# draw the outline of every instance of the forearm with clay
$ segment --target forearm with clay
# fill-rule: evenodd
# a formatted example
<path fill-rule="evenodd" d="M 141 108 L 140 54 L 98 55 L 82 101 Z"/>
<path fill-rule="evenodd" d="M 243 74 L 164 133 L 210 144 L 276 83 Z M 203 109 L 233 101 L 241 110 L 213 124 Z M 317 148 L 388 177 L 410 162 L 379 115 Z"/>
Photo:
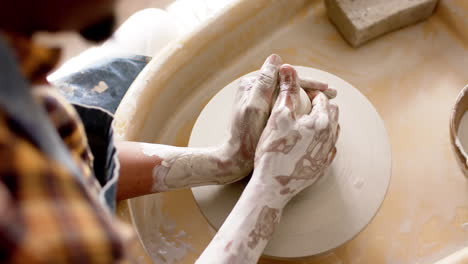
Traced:
<path fill-rule="evenodd" d="M 160 192 L 202 185 L 213 184 L 222 184 L 230 182 L 239 178 L 245 175 L 251 171 L 253 164 L 253 159 L 245 159 L 238 153 L 239 151 L 234 145 L 224 144 L 222 146 L 214 148 L 190 148 L 135 142 L 118 142 L 118 146 L 121 164 L 121 177 L 118 188 L 118 199 L 124 199 L 151 193 Z"/>
<path fill-rule="evenodd" d="M 255 180 L 261 172 L 255 170 L 252 179 L 247 186 L 230 214 L 207 248 L 196 262 L 198 264 L 251 264 L 256 263 L 264 250 L 274 231 L 276 226 L 280 220 L 283 208 L 286 202 L 284 198 L 270 192 L 264 184 Z"/>

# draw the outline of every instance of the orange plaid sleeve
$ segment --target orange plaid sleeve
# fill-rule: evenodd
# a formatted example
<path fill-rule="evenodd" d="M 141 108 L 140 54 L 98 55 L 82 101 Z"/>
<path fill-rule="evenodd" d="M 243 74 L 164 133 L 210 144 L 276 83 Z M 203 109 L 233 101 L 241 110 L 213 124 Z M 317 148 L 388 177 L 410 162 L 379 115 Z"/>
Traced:
<path fill-rule="evenodd" d="M 90 192 L 64 169 L 60 165 L 44 156 L 24 137 L 24 131 L 18 130 L 14 120 L 0 112 L 0 175 L 0 211 L 2 215 L 0 219 L 0 263 L 116 263 L 123 260 L 125 239 L 129 237 L 129 231 L 121 227 L 96 200 Z"/>
<path fill-rule="evenodd" d="M 0 108 L 0 258 L 0 263 L 130 263 L 135 259 L 128 250 L 137 242 L 132 229 L 118 221 L 98 198 L 102 189 L 94 174 L 93 159 L 88 143 L 84 127 L 74 108 L 55 90 L 49 87 L 41 88 L 31 88 L 31 93 L 48 114 L 49 120 L 56 129 L 73 161 L 78 166 L 80 177 L 76 177 L 64 166 L 41 151 L 33 142 L 31 137 L 36 131 L 27 131 L 14 116 L 7 115 L 6 109 Z M 44 80 L 48 71 L 55 63 L 58 57 L 57 51 L 36 45 L 29 40 L 0 32 L 10 45 L 15 48 L 16 58 L 23 76 L 32 82 Z"/>
<path fill-rule="evenodd" d="M 32 92 L 36 99 L 44 108 L 46 110 L 50 120 L 55 127 L 58 133 L 65 145 L 69 150 L 76 164 L 79 166 L 86 181 L 87 186 L 96 196 L 101 190 L 101 186 L 97 180 L 93 173 L 93 156 L 90 150 L 83 125 L 81 122 L 79 117 L 72 105 L 69 104 L 57 90 L 47 86 L 32 88 Z"/>

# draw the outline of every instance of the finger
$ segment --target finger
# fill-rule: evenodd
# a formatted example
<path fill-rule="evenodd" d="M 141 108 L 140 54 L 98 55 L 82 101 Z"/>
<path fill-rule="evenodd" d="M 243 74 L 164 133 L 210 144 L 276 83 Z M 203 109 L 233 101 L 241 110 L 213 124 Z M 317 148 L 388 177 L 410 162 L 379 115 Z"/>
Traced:
<path fill-rule="evenodd" d="M 308 89 L 304 89 L 303 87 L 303 89 L 306 93 L 308 97 L 311 100 L 309 101 L 313 101 L 316 96 L 317 96 L 320 91 L 316 90 Z"/>
<path fill-rule="evenodd" d="M 337 96 L 337 92 L 336 90 L 332 88 L 328 88 L 324 90 L 313 89 L 309 88 L 304 88 L 301 84 L 301 86 L 306 92 L 309 96 L 310 99 L 313 100 L 313 97 L 319 92 L 321 92 L 326 95 L 328 99 L 332 99 L 336 97 Z"/>
<path fill-rule="evenodd" d="M 243 94 L 251 89 L 256 80 L 256 77 L 254 76 L 248 76 L 240 79 L 238 88 L 237 89 L 236 94 L 236 98 L 240 98 Z"/>
<path fill-rule="evenodd" d="M 318 111 L 323 112 L 328 112 L 330 105 L 328 98 L 322 93 L 320 92 L 319 91 L 312 101 L 312 109 L 311 114 Z"/>
<path fill-rule="evenodd" d="M 247 76 L 240 79 L 239 88 L 240 91 L 245 91 L 250 90 L 253 85 L 255 82 L 256 81 L 256 77 L 254 76 Z"/>
<path fill-rule="evenodd" d="M 254 93 L 258 93 L 267 100 L 270 104 L 276 87 L 278 75 L 279 68 L 282 63 L 282 60 L 280 56 L 275 54 L 271 54 L 265 61 L 260 70 L 259 76 L 257 78 L 256 82 L 253 86 Z"/>
<path fill-rule="evenodd" d="M 334 99 L 337 95 L 337 91 L 333 88 L 328 86 L 328 84 L 317 81 L 307 77 L 303 77 L 305 78 L 300 78 L 300 82 L 299 80 L 300 85 L 306 92 L 310 92 L 312 96 L 314 95 L 314 91 L 319 91 L 325 94 L 329 99 Z M 311 100 L 314 98 L 310 96 Z"/>
<path fill-rule="evenodd" d="M 312 110 L 310 114 L 310 116 L 314 117 L 314 125 L 316 129 L 321 130 L 325 129 L 329 126 L 331 117 L 330 112 L 330 104 L 328 99 L 323 93 L 319 92 L 315 97 L 312 102 Z"/>
<path fill-rule="evenodd" d="M 336 147 L 333 147 L 329 154 L 327 158 L 327 164 L 331 164 L 334 159 L 335 159 L 337 150 Z"/>
<path fill-rule="evenodd" d="M 326 90 L 322 92 L 330 99 L 332 99 L 336 97 L 337 95 L 337 90 L 333 88 L 330 87 Z"/>
<path fill-rule="evenodd" d="M 334 138 L 334 142 L 336 143 L 339 137 L 340 132 L 341 128 L 339 124 L 337 124 L 336 131 Z"/>
<path fill-rule="evenodd" d="M 339 115 L 339 110 L 338 106 L 334 103 L 330 103 L 329 105 L 329 109 L 331 118 L 332 121 L 338 123 Z"/>
<path fill-rule="evenodd" d="M 328 99 L 332 99 L 336 97 L 337 96 L 337 92 L 335 89 L 331 88 L 327 88 L 326 90 L 322 91 L 314 89 L 306 88 L 304 88 L 301 86 L 308 96 L 311 101 L 313 100 L 318 93 L 322 93 L 326 95 Z"/>
<path fill-rule="evenodd" d="M 299 95 L 300 97 L 299 90 L 298 79 L 296 70 L 290 65 L 285 64 L 280 67 L 279 71 L 280 83 L 279 95 L 278 99 L 279 105 L 287 108 L 294 112 L 297 107 L 297 105 L 300 101 L 299 100 Z"/>
<path fill-rule="evenodd" d="M 300 77 L 300 86 L 305 89 L 311 89 L 315 90 L 324 91 L 329 88 L 327 83 L 320 82 L 308 77 Z"/>
<path fill-rule="evenodd" d="M 285 64 L 280 67 L 279 72 L 279 85 L 280 87 L 278 96 L 272 110 L 272 115 L 270 121 L 274 123 L 287 123 L 296 119 L 295 110 L 299 101 L 299 89 L 297 81 L 297 73 L 294 68 L 290 65 Z"/>
<path fill-rule="evenodd" d="M 339 109 L 337 105 L 333 103 L 330 103 L 329 106 L 330 120 L 332 124 L 332 128 L 334 132 L 333 138 L 333 142 L 336 143 L 339 135 L 340 129 L 339 122 L 338 124 L 339 116 Z"/>

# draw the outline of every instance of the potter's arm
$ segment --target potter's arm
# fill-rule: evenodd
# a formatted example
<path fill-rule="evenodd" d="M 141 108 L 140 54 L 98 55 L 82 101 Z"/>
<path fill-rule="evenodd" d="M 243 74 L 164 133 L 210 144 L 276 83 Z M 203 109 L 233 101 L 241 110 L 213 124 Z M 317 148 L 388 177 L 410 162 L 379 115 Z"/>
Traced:
<path fill-rule="evenodd" d="M 284 199 L 271 199 L 267 195 L 269 191 L 265 185 L 259 184 L 251 180 L 228 217 L 207 248 L 202 254 L 195 264 L 253 264 L 257 262 L 265 248 L 274 231 L 276 226 L 279 222 L 285 202 Z M 252 179 L 257 176 L 255 171 Z"/>
<path fill-rule="evenodd" d="M 252 264 L 257 262 L 266 246 L 280 220 L 283 209 L 287 202 L 298 193 L 318 180 L 332 161 L 336 153 L 335 144 L 339 133 L 338 120 L 338 107 L 330 102 L 324 94 L 319 92 L 311 95 L 312 103 L 311 113 L 301 114 L 296 113 L 300 103 L 298 88 L 297 74 L 291 66 L 283 65 L 280 69 L 280 92 L 268 123 L 261 136 L 255 156 L 255 170 L 249 183 L 245 189 L 236 205 L 214 238 L 198 260 L 198 264 L 222 263 L 227 264 Z"/>
<path fill-rule="evenodd" d="M 211 184 L 224 184 L 241 178 L 245 176 L 252 170 L 253 164 L 253 159 L 243 159 L 235 145 L 224 144 L 215 148 L 190 148 L 134 142 L 118 142 L 117 147 L 119 151 L 120 169 L 120 178 L 118 184 L 117 200 L 120 200 L 152 193 Z"/>
<path fill-rule="evenodd" d="M 176 147 L 153 144 L 145 144 L 134 142 L 121 142 L 117 143 L 121 168 L 117 197 L 119 200 L 143 195 L 151 193 L 211 184 L 223 184 L 238 180 L 246 176 L 253 169 L 253 161 L 257 143 L 268 119 L 277 83 L 278 70 L 282 59 L 276 55 L 271 55 L 264 63 L 258 75 L 243 79 L 240 83 L 236 97 L 230 133 L 224 144 L 214 148 L 201 149 Z M 313 97 L 319 90 L 332 97 L 336 96 L 336 91 L 330 88 L 325 84 L 306 79 L 299 82 L 309 96 Z"/>
<path fill-rule="evenodd" d="M 279 56 L 273 54 L 266 59 L 258 75 L 242 80 L 237 91 L 230 133 L 224 144 L 215 148 L 198 149 L 190 148 L 183 148 L 152 144 L 144 144 L 133 142 L 121 142 L 117 144 L 121 166 L 121 171 L 117 195 L 118 199 L 123 199 L 151 193 L 210 184 L 221 184 L 238 180 L 247 175 L 252 170 L 255 150 L 259 139 L 270 113 L 274 92 L 277 86 L 277 80 L 278 70 L 282 62 Z"/>

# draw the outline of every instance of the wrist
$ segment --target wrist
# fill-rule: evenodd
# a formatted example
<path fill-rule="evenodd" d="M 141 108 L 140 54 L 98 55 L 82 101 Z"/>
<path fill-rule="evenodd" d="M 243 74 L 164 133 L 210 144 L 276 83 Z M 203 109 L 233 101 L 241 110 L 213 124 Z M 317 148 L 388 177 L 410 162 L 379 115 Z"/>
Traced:
<path fill-rule="evenodd" d="M 233 261 L 237 263 L 256 263 L 264 250 L 281 218 L 283 207 L 279 207 L 265 196 L 261 195 L 257 191 L 256 184 L 249 183 L 236 204 L 231 213 L 224 222 L 212 241 L 209 247 L 203 253 L 197 263 L 229 263 Z"/>
<path fill-rule="evenodd" d="M 216 157 L 221 158 L 227 161 L 231 164 L 230 169 L 233 174 L 242 174 L 244 177 L 252 171 L 254 166 L 254 162 L 253 155 L 246 155 L 242 149 L 241 144 L 237 141 L 230 139 L 218 146 L 215 152 Z"/>
<path fill-rule="evenodd" d="M 281 194 L 281 190 L 283 187 L 279 183 L 272 179 L 268 179 L 273 176 L 264 171 L 259 170 L 258 171 L 256 167 L 253 174 L 251 179 L 244 190 L 243 195 L 245 194 L 246 197 L 249 202 L 252 202 L 267 206 L 272 208 L 276 208 L 282 210 L 290 200 L 292 197 L 289 193 Z"/>

